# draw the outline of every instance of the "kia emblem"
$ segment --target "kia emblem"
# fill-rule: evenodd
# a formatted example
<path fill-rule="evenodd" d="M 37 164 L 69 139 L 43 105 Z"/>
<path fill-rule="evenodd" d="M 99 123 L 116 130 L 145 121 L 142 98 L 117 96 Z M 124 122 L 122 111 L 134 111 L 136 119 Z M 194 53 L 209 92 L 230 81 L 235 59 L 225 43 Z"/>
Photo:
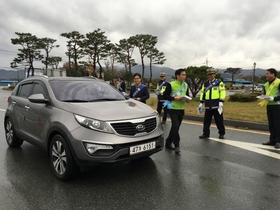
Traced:
<path fill-rule="evenodd" d="M 136 129 L 137 131 L 141 131 L 145 130 L 145 126 L 142 124 L 140 124 L 136 126 Z"/>

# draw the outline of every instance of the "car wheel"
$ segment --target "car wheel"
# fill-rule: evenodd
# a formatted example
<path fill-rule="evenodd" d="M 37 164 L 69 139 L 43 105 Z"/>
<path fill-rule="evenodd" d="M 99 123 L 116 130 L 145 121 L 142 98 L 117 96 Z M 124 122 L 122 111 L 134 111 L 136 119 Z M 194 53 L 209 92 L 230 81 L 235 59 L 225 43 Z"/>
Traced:
<path fill-rule="evenodd" d="M 17 148 L 15 147 L 20 147 L 22 145 L 23 141 L 17 138 L 16 135 L 15 130 L 14 132 L 14 127 L 10 119 L 8 118 L 5 122 L 5 134 L 7 143 L 9 146 L 10 147 Z"/>
<path fill-rule="evenodd" d="M 50 150 L 50 155 L 51 165 L 55 175 L 59 180 L 65 181 L 71 178 L 75 175 L 76 175 L 78 171 L 78 167 L 74 161 L 69 148 L 64 138 L 60 135 L 55 135 L 52 140 L 51 142 L 49 152 Z"/>

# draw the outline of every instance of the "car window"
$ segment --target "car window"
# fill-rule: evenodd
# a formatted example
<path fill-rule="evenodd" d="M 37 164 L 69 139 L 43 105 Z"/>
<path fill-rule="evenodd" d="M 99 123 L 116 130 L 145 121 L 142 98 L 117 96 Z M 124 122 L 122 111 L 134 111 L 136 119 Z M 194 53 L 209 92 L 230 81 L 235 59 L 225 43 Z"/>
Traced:
<path fill-rule="evenodd" d="M 39 94 L 39 93 L 43 94 L 45 98 L 47 97 L 47 93 L 43 85 L 39 83 L 35 83 L 34 86 L 32 93 L 33 94 Z"/>
<path fill-rule="evenodd" d="M 33 86 L 33 83 L 26 83 L 28 84 L 23 84 L 19 87 L 18 96 L 22 97 L 27 98 L 31 95 L 31 90 Z"/>
<path fill-rule="evenodd" d="M 53 90 L 54 93 L 56 98 L 61 101 L 85 102 L 104 100 L 125 100 L 124 96 L 118 91 L 106 83 L 105 82 L 87 81 L 50 81 L 50 85 Z"/>

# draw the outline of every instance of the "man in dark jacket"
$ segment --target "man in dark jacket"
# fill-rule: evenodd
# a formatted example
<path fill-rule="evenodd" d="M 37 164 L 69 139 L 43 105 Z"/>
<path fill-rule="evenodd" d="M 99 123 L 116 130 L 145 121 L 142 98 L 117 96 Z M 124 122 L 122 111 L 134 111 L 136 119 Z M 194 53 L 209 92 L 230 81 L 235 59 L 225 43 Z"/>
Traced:
<path fill-rule="evenodd" d="M 166 80 L 166 73 L 162 72 L 160 74 L 160 80 L 157 84 L 157 89 L 155 91 L 156 96 L 157 94 L 158 101 L 157 108 L 157 112 L 161 115 L 162 108 L 164 109 L 164 114 L 161 123 L 164 124 L 166 123 L 167 115 L 167 107 L 165 107 L 163 108 L 163 104 L 165 101 L 164 97 L 163 95 L 166 88 L 166 86 L 168 82 Z"/>
<path fill-rule="evenodd" d="M 126 92 L 126 86 L 124 81 L 122 77 L 119 77 L 118 80 L 119 81 L 118 90 L 121 92 Z"/>
<path fill-rule="evenodd" d="M 134 82 L 134 86 L 132 86 L 130 92 L 129 97 L 142 102 L 145 103 L 146 103 L 146 100 L 150 97 L 148 89 L 144 84 L 141 84 L 141 75 L 139 73 L 135 73 L 133 76 Z"/>
<path fill-rule="evenodd" d="M 179 132 L 180 126 L 182 122 L 185 111 L 185 103 L 190 101 L 187 101 L 183 100 L 186 95 L 188 96 L 188 86 L 186 82 L 185 83 L 186 78 L 186 74 L 185 69 L 179 69 L 175 71 L 175 74 L 176 80 L 173 81 L 167 84 L 166 89 L 164 93 L 164 98 L 167 100 L 164 102 L 164 106 L 167 106 L 169 117 L 170 115 L 171 121 L 171 128 L 165 144 L 166 149 L 170 149 L 175 150 L 175 154 L 180 154 L 181 150 L 180 149 L 180 137 Z"/>

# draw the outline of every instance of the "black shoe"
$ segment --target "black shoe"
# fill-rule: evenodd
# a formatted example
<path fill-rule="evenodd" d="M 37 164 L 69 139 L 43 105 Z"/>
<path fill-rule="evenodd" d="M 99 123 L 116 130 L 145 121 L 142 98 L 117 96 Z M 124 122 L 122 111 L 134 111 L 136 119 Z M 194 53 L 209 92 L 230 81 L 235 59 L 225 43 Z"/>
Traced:
<path fill-rule="evenodd" d="M 280 149 L 280 143 L 276 143 L 275 146 L 276 149 Z M 176 148 L 175 149 L 176 151 Z"/>
<path fill-rule="evenodd" d="M 171 144 L 165 144 L 165 148 L 168 149 L 174 150 L 175 149 L 173 145 L 172 146 L 172 142 Z"/>
<path fill-rule="evenodd" d="M 178 154 L 180 154 L 181 150 L 180 151 L 180 147 L 176 147 L 175 149 L 175 153 Z"/>
<path fill-rule="evenodd" d="M 224 139 L 224 135 L 219 135 L 219 139 Z"/>
<path fill-rule="evenodd" d="M 263 145 L 267 145 L 276 146 L 276 143 L 269 141 L 261 144 Z"/>
<path fill-rule="evenodd" d="M 208 136 L 207 136 L 203 134 L 204 135 L 199 136 L 200 139 L 208 139 L 210 137 Z"/>

